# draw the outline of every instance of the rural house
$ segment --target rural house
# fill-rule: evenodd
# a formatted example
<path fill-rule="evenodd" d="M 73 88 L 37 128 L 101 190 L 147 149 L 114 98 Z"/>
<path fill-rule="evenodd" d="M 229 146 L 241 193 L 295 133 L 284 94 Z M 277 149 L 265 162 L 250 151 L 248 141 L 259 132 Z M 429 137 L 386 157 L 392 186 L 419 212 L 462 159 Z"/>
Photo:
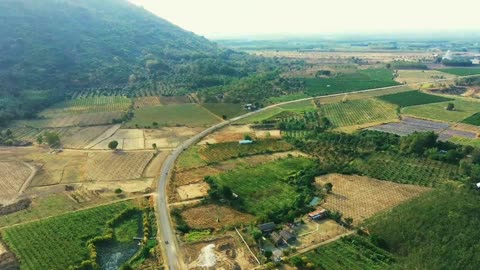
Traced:
<path fill-rule="evenodd" d="M 261 224 L 257 226 L 263 234 L 264 233 L 268 233 L 273 231 L 276 227 L 275 223 L 271 222 L 267 223 Z"/>
<path fill-rule="evenodd" d="M 308 217 L 312 220 L 317 220 L 323 218 L 327 215 L 327 210 L 322 208 L 320 208 L 308 214 Z"/>
<path fill-rule="evenodd" d="M 273 244 L 277 246 L 285 244 L 284 243 L 282 237 L 279 233 L 276 232 L 272 232 L 271 235 L 271 239 Z"/>
<path fill-rule="evenodd" d="M 281 232 L 280 230 L 280 235 L 282 239 L 286 242 L 290 244 L 291 243 L 295 241 L 296 239 L 296 238 L 292 233 L 287 230 L 282 230 Z"/>

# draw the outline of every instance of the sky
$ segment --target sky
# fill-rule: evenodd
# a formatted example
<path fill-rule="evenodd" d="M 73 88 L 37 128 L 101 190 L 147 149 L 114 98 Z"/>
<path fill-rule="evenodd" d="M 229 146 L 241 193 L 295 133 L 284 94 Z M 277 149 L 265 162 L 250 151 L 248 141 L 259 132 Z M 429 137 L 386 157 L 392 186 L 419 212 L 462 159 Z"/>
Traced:
<path fill-rule="evenodd" d="M 449 1 L 445 4 L 438 0 L 313 0 L 163 0 L 128 0 L 133 3 L 141 6 L 159 16 L 185 29 L 210 38 L 216 38 L 242 36 L 256 36 L 278 34 L 294 34 L 298 35 L 319 34 L 381 33 L 409 32 L 473 30 L 480 30 L 480 0 L 463 0 Z"/>

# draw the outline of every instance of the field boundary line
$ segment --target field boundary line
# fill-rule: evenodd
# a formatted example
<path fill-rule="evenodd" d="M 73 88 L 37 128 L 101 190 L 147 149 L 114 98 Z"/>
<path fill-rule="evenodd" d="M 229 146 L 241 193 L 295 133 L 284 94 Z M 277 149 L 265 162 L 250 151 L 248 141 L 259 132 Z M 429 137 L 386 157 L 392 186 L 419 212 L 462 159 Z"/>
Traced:
<path fill-rule="evenodd" d="M 240 237 L 244 244 L 245 244 L 249 251 L 258 263 L 260 265 L 261 265 L 260 261 L 258 259 L 252 251 L 249 246 L 246 242 L 243 237 L 240 233 L 236 227 L 235 228 L 235 229 L 237 233 Z"/>

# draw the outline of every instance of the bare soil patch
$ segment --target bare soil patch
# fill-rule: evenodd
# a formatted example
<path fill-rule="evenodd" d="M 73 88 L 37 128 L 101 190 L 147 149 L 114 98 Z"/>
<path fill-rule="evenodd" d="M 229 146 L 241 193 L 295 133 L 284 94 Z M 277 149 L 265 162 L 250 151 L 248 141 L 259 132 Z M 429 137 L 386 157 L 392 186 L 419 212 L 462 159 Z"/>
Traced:
<path fill-rule="evenodd" d="M 208 204 L 206 205 L 201 205 L 192 207 L 182 211 L 182 215 L 186 222 L 193 228 L 203 229 L 212 228 L 217 230 L 222 228 L 226 226 L 230 226 L 238 224 L 246 224 L 254 220 L 254 216 L 244 213 L 238 211 L 231 208 L 225 206 L 221 206 L 213 204 Z"/>
<path fill-rule="evenodd" d="M 178 127 L 165 127 L 158 129 L 148 129 L 144 130 L 145 146 L 146 149 L 152 149 L 152 145 L 154 142 L 157 146 L 157 148 L 174 148 L 178 146 L 182 142 L 195 135 L 204 129 L 202 128 Z"/>
<path fill-rule="evenodd" d="M 159 175 L 161 171 L 161 168 L 163 163 L 170 153 L 169 151 L 161 151 L 157 153 L 157 154 L 152 160 L 147 167 L 144 174 L 145 177 L 155 177 Z"/>
<path fill-rule="evenodd" d="M 207 142 L 211 144 L 225 142 L 238 141 L 243 139 L 246 134 L 250 135 L 251 137 L 255 137 L 255 131 L 251 129 L 249 125 L 230 125 L 218 131 L 205 137 L 202 141 L 197 144 L 202 145 L 207 143 Z"/>
<path fill-rule="evenodd" d="M 256 138 L 264 139 L 265 138 L 281 138 L 281 131 L 279 130 L 255 130 L 255 134 Z"/>
<path fill-rule="evenodd" d="M 187 185 L 200 182 L 203 181 L 205 176 L 215 175 L 220 173 L 221 171 L 215 168 L 207 166 L 208 167 L 202 167 L 189 170 L 176 173 L 175 172 L 174 181 L 175 185 L 179 186 L 183 185 Z"/>
<path fill-rule="evenodd" d="M 0 161 L 0 204 L 6 204 L 16 199 L 21 191 L 24 184 L 33 172 L 31 168 L 22 162 L 14 161 Z"/>
<path fill-rule="evenodd" d="M 129 152 L 116 151 L 112 152 L 106 152 L 90 153 L 86 165 L 86 180 L 99 180 L 106 181 L 110 180 L 133 179 L 140 179 L 146 166 L 153 157 L 153 152 Z"/>
<path fill-rule="evenodd" d="M 232 236 L 226 236 L 210 241 L 204 241 L 184 246 L 184 251 L 186 262 L 188 269 L 202 270 L 205 269 L 254 269 L 256 265 L 255 261 L 246 248 L 241 242 Z M 211 268 L 207 268 L 204 266 L 205 260 L 204 256 L 200 256 L 202 253 L 202 249 L 209 245 L 213 245 L 212 254 L 215 262 Z"/>
<path fill-rule="evenodd" d="M 386 181 L 377 180 L 372 178 L 361 176 L 351 176 L 336 174 L 329 174 L 329 175 L 318 177 L 315 182 L 319 187 L 324 184 L 329 182 L 333 184 L 333 190 L 331 194 L 327 196 L 326 201 L 322 206 L 327 209 L 342 212 L 344 217 L 352 217 L 356 226 L 364 220 L 379 212 L 387 210 L 399 204 L 430 190 L 429 188 L 411 185 L 402 184 Z"/>
<path fill-rule="evenodd" d="M 204 197 L 208 194 L 209 186 L 207 183 L 196 183 L 187 185 L 179 186 L 177 189 L 177 193 L 181 201 L 195 199 Z"/>
<path fill-rule="evenodd" d="M 144 135 L 143 130 L 139 129 L 118 129 L 113 135 L 100 142 L 96 145 L 91 148 L 94 149 L 98 149 L 105 150 L 109 149 L 108 144 L 112 141 L 117 141 L 119 144 L 117 149 L 129 150 L 133 150 L 144 149 L 145 147 Z"/>
<path fill-rule="evenodd" d="M 295 229 L 297 233 L 298 237 L 298 248 L 303 248 L 320 243 L 333 238 L 339 235 L 346 233 L 347 229 L 344 228 L 334 221 L 329 219 L 327 219 L 316 221 L 312 221 L 308 219 L 304 219 L 305 223 L 301 225 Z"/>

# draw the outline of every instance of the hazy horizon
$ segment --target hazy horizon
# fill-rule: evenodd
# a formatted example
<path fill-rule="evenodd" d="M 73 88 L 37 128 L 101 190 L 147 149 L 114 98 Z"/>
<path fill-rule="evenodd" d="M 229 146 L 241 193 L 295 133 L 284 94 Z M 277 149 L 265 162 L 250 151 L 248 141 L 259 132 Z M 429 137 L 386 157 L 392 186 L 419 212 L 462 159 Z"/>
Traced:
<path fill-rule="evenodd" d="M 415 33 L 436 32 L 440 33 L 464 31 L 468 32 L 480 30 L 480 24 L 477 19 L 480 8 L 480 4 L 473 0 L 462 0 L 456 1 L 455 5 L 440 5 L 438 1 L 428 0 L 421 1 L 407 0 L 400 2 L 393 2 L 382 0 L 366 0 L 362 1 L 342 0 L 323 4 L 313 0 L 298 0 L 294 2 L 282 2 L 270 0 L 256 1 L 250 0 L 238 1 L 214 0 L 195 1 L 187 0 L 128 0 L 133 3 L 141 6 L 155 14 L 185 29 L 210 38 L 217 38 L 292 35 L 307 35 L 370 34 Z"/>

